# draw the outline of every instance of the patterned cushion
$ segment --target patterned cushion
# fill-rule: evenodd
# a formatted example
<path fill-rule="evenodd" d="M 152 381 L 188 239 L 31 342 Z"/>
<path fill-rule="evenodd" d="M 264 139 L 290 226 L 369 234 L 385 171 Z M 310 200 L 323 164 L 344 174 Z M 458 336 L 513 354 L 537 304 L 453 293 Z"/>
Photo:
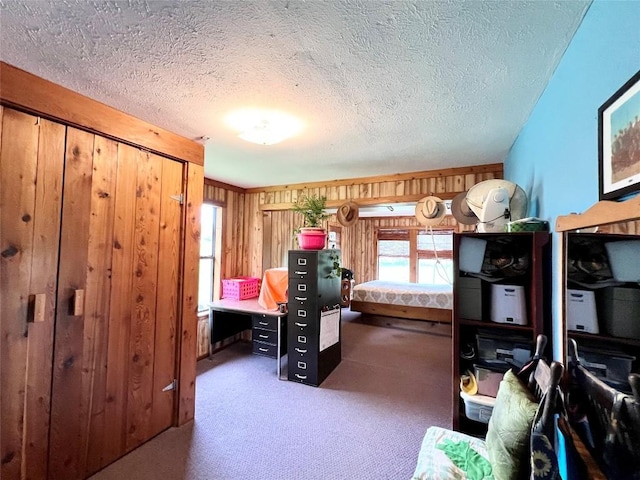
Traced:
<path fill-rule="evenodd" d="M 494 480 L 489 464 L 485 442 L 480 439 L 461 433 L 438 427 L 430 427 L 427 431 L 423 440 L 414 474 L 411 480 L 436 480 L 440 479 L 459 480 Z M 470 476 L 461 468 L 454 463 L 445 452 L 447 445 L 456 444 L 461 442 L 467 442 L 469 447 L 483 457 L 475 464 L 480 464 L 489 470 L 484 475 L 478 473 L 478 468 L 473 471 L 477 474 Z"/>
<path fill-rule="evenodd" d="M 550 441 L 546 435 L 542 433 L 534 432 L 531 437 L 531 470 L 532 474 L 531 478 L 537 480 L 557 480 L 561 478 L 559 473 L 558 462 L 554 449 Z"/>
<path fill-rule="evenodd" d="M 512 480 L 524 478 L 529 479 L 530 431 L 538 404 L 527 388 L 516 376 L 512 371 L 508 371 L 501 382 L 492 414 L 489 423 L 486 441 L 488 456 L 491 463 L 496 480 Z"/>

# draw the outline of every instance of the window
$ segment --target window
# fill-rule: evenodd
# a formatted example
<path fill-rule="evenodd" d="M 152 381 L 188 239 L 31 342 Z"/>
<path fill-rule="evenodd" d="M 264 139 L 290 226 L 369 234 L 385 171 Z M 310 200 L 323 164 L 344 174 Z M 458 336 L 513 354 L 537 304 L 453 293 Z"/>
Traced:
<path fill-rule="evenodd" d="M 427 231 L 415 229 L 379 229 L 377 239 L 378 278 L 383 280 L 430 284 L 451 284 L 453 279 L 453 257 L 452 253 L 453 233 L 451 229 Z"/>
<path fill-rule="evenodd" d="M 411 277 L 410 252 L 410 238 L 408 230 L 381 230 L 378 231 L 378 278 L 391 281 L 409 282 Z"/>
<path fill-rule="evenodd" d="M 201 234 L 200 257 L 199 283 L 198 300 L 198 312 L 206 311 L 213 298 L 214 273 L 216 244 L 216 233 L 217 213 L 218 207 L 206 203 L 202 205 L 201 214 Z"/>
<path fill-rule="evenodd" d="M 328 240 L 329 248 L 341 250 L 341 232 L 342 228 L 338 226 L 334 225 L 329 225 L 328 232 Z"/>
<path fill-rule="evenodd" d="M 453 284 L 453 231 L 449 230 L 434 230 L 431 232 L 417 231 L 418 283 L 440 285 Z"/>

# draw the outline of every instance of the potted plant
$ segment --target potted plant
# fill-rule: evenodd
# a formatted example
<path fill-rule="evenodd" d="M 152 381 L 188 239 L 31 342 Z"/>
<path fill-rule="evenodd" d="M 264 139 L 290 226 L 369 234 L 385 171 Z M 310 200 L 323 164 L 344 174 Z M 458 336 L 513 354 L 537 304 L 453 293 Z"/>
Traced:
<path fill-rule="evenodd" d="M 301 249 L 317 250 L 322 249 L 325 245 L 327 235 L 326 231 L 322 226 L 322 222 L 330 216 L 325 212 L 326 196 L 308 195 L 303 195 L 299 196 L 293 206 L 293 211 L 302 215 L 304 220 L 303 226 L 296 230 L 299 245 Z"/>

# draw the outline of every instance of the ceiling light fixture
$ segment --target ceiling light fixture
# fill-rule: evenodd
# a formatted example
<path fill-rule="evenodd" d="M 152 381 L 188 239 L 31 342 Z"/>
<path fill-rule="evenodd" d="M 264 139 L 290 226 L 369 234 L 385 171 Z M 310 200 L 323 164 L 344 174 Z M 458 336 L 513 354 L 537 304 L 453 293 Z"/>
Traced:
<path fill-rule="evenodd" d="M 231 128 L 238 132 L 238 137 L 244 140 L 261 145 L 272 145 L 278 143 L 299 133 L 304 128 L 304 124 L 297 118 L 287 113 L 275 110 L 247 109 L 242 109 L 228 115 L 225 119 L 225 123 Z"/>

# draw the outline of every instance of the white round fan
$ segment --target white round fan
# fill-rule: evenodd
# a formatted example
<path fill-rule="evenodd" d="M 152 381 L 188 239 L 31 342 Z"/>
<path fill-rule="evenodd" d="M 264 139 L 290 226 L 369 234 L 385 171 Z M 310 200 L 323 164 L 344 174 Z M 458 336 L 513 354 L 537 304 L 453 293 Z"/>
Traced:
<path fill-rule="evenodd" d="M 504 230 L 504 225 L 510 222 L 524 218 L 528 209 L 528 200 L 525 191 L 517 184 L 504 180 L 496 179 L 481 182 L 470 188 L 466 195 L 466 201 L 469 207 L 478 218 L 478 232 L 499 232 Z"/>

